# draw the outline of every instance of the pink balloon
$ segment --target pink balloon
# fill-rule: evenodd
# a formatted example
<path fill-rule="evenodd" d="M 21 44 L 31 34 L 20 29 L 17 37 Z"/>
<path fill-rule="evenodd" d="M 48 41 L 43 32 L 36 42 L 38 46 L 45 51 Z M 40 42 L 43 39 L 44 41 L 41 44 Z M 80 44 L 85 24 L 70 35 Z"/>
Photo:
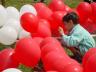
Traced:
<path fill-rule="evenodd" d="M 14 54 L 14 49 L 10 48 L 7 48 L 3 50 L 0 52 L 0 72 L 3 70 L 7 69 L 8 68 L 17 68 L 19 66 L 19 62 L 18 62 L 12 58 L 13 52 Z"/>
<path fill-rule="evenodd" d="M 32 67 L 33 67 L 37 65 L 39 60 L 40 60 L 41 54 L 40 48 L 38 44 L 31 38 L 22 38 L 24 39 L 20 39 L 16 44 L 15 52 L 14 55 L 15 59 L 16 59 L 21 63 L 27 66 Z"/>

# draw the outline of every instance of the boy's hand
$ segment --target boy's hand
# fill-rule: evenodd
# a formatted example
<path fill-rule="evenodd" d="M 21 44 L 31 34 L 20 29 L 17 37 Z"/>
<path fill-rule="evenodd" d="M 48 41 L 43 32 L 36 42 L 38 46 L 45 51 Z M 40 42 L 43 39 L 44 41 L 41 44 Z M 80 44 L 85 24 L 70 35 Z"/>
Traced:
<path fill-rule="evenodd" d="M 60 35 L 65 35 L 62 27 L 59 27 L 58 32 L 59 30 Z"/>

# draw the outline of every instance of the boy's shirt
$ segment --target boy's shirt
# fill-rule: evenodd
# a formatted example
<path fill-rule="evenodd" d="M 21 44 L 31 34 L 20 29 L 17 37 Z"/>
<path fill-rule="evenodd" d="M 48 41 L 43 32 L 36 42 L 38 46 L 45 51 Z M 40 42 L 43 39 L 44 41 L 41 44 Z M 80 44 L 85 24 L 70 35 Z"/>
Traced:
<path fill-rule="evenodd" d="M 74 47 L 79 49 L 82 55 L 83 55 L 87 52 L 89 48 L 91 48 L 95 47 L 95 42 L 93 38 L 88 31 L 83 28 L 80 24 L 77 24 L 72 30 L 69 35 L 70 36 L 64 35 L 62 37 L 63 43 L 67 45 L 69 47 Z"/>

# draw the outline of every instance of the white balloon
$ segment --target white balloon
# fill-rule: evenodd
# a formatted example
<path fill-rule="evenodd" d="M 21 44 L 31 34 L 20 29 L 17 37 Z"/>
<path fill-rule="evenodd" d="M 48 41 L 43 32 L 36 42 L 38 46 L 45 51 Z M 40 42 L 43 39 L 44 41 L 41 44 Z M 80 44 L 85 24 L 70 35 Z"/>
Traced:
<path fill-rule="evenodd" d="M 14 19 L 9 19 L 5 24 L 4 26 L 10 26 L 15 29 L 16 29 L 17 33 L 19 33 L 21 29 L 21 26 L 19 21 Z"/>
<path fill-rule="evenodd" d="M 14 7 L 9 6 L 9 7 L 6 8 L 7 13 L 8 15 L 8 19 L 12 18 L 18 20 L 19 20 L 20 16 L 19 18 L 20 14 L 19 11 Z"/>
<path fill-rule="evenodd" d="M 37 15 L 37 12 L 35 8 L 33 8 L 35 7 L 29 4 L 26 5 L 22 6 L 20 10 L 20 15 L 21 15 L 27 12 L 34 13 L 32 14 Z"/>
<path fill-rule="evenodd" d="M 7 13 L 5 8 L 1 5 L 0 6 L 0 26 L 3 26 L 5 23 L 7 19 Z"/>
<path fill-rule="evenodd" d="M 26 37 L 29 37 L 30 35 L 30 33 L 24 30 L 22 30 L 19 34 L 19 39 Z"/>
<path fill-rule="evenodd" d="M 10 68 L 5 70 L 1 71 L 3 72 L 23 72 L 18 69 L 13 68 Z"/>
<path fill-rule="evenodd" d="M 4 44 L 5 45 L 10 45 L 14 43 L 15 41 L 16 43 L 17 37 L 17 33 L 15 29 L 11 27 L 7 26 L 6 27 L 2 27 L 0 30 L 0 43 Z"/>

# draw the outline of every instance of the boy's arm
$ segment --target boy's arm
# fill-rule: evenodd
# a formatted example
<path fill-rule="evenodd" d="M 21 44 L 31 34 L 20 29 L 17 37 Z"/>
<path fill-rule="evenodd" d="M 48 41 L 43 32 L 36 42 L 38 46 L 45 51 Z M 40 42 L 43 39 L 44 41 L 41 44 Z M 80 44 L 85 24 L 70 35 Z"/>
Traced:
<path fill-rule="evenodd" d="M 59 31 L 62 37 L 63 44 L 67 45 L 69 47 L 74 47 L 78 46 L 82 39 L 83 39 L 82 35 L 78 32 L 75 32 L 70 36 L 65 35 L 62 28 L 60 26 Z"/>
<path fill-rule="evenodd" d="M 74 35 L 68 36 L 63 34 L 62 36 L 62 40 L 67 46 L 71 47 L 75 47 L 79 45 L 82 39 L 82 35 L 81 35 L 77 33 L 72 34 Z"/>

